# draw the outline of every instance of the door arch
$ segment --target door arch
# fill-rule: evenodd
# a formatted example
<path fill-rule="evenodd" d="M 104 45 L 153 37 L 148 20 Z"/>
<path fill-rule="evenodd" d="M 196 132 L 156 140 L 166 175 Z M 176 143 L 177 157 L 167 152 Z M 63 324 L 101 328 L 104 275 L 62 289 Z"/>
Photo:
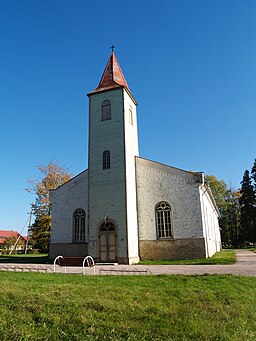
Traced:
<path fill-rule="evenodd" d="M 100 262 L 113 262 L 117 260 L 117 234 L 116 227 L 113 222 L 108 221 L 104 222 L 100 225 L 99 234 L 99 258 Z"/>

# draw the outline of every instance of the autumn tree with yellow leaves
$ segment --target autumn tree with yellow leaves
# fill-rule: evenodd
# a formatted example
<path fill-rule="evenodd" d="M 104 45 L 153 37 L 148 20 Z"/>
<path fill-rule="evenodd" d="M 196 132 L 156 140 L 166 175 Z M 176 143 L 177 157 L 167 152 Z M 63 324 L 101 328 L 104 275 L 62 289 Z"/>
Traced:
<path fill-rule="evenodd" d="M 48 252 L 48 248 L 51 232 L 51 203 L 49 197 L 49 191 L 55 189 L 62 185 L 71 179 L 72 174 L 67 171 L 64 167 L 59 165 L 58 161 L 51 161 L 48 165 L 44 166 L 39 166 L 37 167 L 41 174 L 39 179 L 28 180 L 28 186 L 26 189 L 26 191 L 35 195 L 35 202 L 31 205 L 32 213 L 35 218 L 34 223 L 30 226 L 29 231 L 29 237 L 35 248 L 39 249 L 40 252 Z"/>

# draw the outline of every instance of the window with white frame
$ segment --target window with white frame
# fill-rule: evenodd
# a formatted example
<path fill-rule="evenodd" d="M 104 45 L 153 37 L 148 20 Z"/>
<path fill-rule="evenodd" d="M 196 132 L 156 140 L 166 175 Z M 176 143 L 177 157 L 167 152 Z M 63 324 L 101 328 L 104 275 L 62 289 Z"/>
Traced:
<path fill-rule="evenodd" d="M 85 221 L 86 215 L 84 210 L 80 208 L 78 209 L 76 209 L 73 214 L 73 242 L 85 242 Z"/>
<path fill-rule="evenodd" d="M 102 121 L 109 120 L 111 119 L 111 102 L 108 100 L 104 100 L 101 105 L 101 117 Z"/>
<path fill-rule="evenodd" d="M 167 238 L 172 238 L 172 223 L 171 210 L 171 206 L 166 202 L 161 202 L 157 204 L 156 209 L 156 221 L 157 235 L 158 239 Z"/>

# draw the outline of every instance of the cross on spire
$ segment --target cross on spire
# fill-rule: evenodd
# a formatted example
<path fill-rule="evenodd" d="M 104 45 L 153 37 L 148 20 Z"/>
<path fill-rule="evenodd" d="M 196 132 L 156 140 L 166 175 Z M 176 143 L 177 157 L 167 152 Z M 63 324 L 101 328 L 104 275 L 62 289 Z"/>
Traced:
<path fill-rule="evenodd" d="M 113 44 L 111 47 L 112 51 L 102 76 L 99 84 L 97 88 L 89 94 L 99 92 L 103 90 L 108 90 L 116 88 L 124 87 L 129 90 L 129 88 L 116 57 L 114 52 L 113 51 L 113 50 L 115 46 Z"/>

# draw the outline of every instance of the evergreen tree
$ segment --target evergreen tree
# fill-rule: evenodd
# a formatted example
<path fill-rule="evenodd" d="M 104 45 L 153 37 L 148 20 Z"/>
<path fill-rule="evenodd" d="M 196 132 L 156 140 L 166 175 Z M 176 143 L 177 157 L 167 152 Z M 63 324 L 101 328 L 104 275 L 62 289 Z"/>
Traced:
<path fill-rule="evenodd" d="M 241 196 L 239 201 L 241 208 L 241 216 L 240 221 L 242 234 L 241 237 L 241 241 L 246 242 L 244 241 L 251 242 L 256 242 L 256 198 L 255 191 L 249 171 L 245 170 L 242 182 L 241 183 Z"/>
<path fill-rule="evenodd" d="M 254 191 L 256 194 L 256 158 L 254 161 L 254 164 L 251 171 L 251 177 L 254 184 Z"/>

